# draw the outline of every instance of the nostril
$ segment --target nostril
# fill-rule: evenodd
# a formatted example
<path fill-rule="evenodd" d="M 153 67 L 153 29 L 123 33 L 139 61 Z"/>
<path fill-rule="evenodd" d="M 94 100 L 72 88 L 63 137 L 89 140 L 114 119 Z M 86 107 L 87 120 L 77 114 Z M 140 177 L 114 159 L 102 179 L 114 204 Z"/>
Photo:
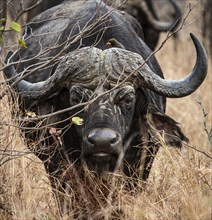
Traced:
<path fill-rule="evenodd" d="M 94 132 L 90 132 L 87 136 L 88 143 L 89 142 L 92 144 L 96 143 L 95 142 L 95 133 Z"/>
<path fill-rule="evenodd" d="M 87 140 L 90 144 L 98 146 L 107 145 L 113 145 L 117 143 L 119 139 L 119 137 L 117 133 L 114 130 L 106 128 L 98 128 L 94 129 L 87 134 Z"/>
<path fill-rule="evenodd" d="M 114 135 L 113 137 L 110 137 L 110 144 L 115 144 L 118 140 L 118 134 L 117 136 L 114 132 L 113 136 Z"/>

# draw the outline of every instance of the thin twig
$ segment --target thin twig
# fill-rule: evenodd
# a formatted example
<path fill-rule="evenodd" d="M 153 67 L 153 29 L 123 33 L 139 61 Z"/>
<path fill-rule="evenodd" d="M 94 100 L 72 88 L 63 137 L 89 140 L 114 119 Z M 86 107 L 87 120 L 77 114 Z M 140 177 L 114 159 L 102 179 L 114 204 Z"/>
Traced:
<path fill-rule="evenodd" d="M 30 11 L 36 7 L 44 1 L 42 0 L 38 0 L 35 4 L 25 9 L 24 9 L 20 12 L 15 20 L 15 21 L 19 21 L 17 20 L 25 13 Z"/>
<path fill-rule="evenodd" d="M 208 137 L 208 139 L 210 143 L 210 144 L 212 148 L 212 125 L 210 129 L 211 130 L 208 130 L 207 125 L 206 119 L 208 115 L 208 114 L 205 110 L 200 100 L 199 102 L 196 98 L 196 101 L 199 105 L 202 111 L 204 119 L 203 123 L 204 129 Z"/>
<path fill-rule="evenodd" d="M 212 156 L 203 151 L 200 150 L 195 147 L 194 147 L 191 145 L 186 143 L 185 145 L 190 148 L 204 155 L 210 159 L 212 160 Z"/>

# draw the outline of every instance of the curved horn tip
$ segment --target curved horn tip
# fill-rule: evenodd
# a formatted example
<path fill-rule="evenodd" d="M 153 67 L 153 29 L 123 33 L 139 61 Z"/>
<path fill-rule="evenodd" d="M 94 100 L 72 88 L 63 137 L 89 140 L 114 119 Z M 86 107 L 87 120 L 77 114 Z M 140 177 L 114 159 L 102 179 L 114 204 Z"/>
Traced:
<path fill-rule="evenodd" d="M 207 69 L 207 53 L 204 46 L 203 45 L 199 39 L 192 33 L 190 33 L 190 36 L 195 46 L 197 51 L 197 55 L 200 54 L 201 54 L 202 60 L 206 61 L 204 63 Z"/>
<path fill-rule="evenodd" d="M 198 38 L 192 33 L 190 33 L 190 36 L 193 42 L 196 47 L 201 47 L 204 51 L 207 57 L 207 55 L 204 47 Z"/>
<path fill-rule="evenodd" d="M 200 42 L 198 38 L 192 33 L 190 33 L 190 37 L 191 37 L 193 42 L 195 43 L 199 43 L 197 42 L 201 43 Z"/>

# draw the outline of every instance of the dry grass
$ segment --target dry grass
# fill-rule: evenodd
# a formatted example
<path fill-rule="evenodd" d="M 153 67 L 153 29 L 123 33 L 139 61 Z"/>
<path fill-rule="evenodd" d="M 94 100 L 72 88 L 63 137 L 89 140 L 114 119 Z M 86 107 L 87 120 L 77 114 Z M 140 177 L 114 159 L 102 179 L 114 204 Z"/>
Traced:
<path fill-rule="evenodd" d="M 200 220 L 210 220 L 212 215 L 211 209 L 212 205 L 211 166 L 211 159 L 205 155 L 187 146 L 180 150 L 173 149 L 164 145 L 160 150 L 155 160 L 149 180 L 144 190 L 135 194 L 127 192 L 123 187 L 122 181 L 113 184 L 113 193 L 104 205 L 100 202 L 100 209 L 95 213 L 96 219 L 113 219 L 126 219 L 160 220 L 180 219 L 191 220 L 195 219 Z M 24 156 L 16 157 L 17 151 L 22 152 L 26 147 L 20 137 L 18 129 L 13 126 L 14 124 L 10 111 L 11 107 L 10 105 L 11 101 L 8 96 L 4 96 L 0 101 L 0 164 L 4 163 L 0 168 L 0 219 L 72 219 L 71 215 L 60 216 L 58 210 L 55 198 L 51 191 L 48 179 L 41 162 L 32 154 L 24 154 Z M 212 76 L 211 57 L 210 59 L 209 70 L 207 78 L 201 87 L 193 94 L 188 97 L 176 100 L 168 100 L 167 113 L 169 115 L 179 122 L 184 132 L 190 140 L 190 145 L 208 154 L 212 155 L 212 150 L 206 133 L 204 129 L 204 121 L 210 129 L 212 122 Z M 193 32 L 199 37 L 201 37 L 198 20 L 190 26 L 180 32 L 177 44 L 177 50 L 175 51 L 176 42 L 172 39 L 168 41 L 164 48 L 156 55 L 164 71 L 166 78 L 172 78 L 179 79 L 187 73 L 191 71 L 194 63 L 194 48 L 189 37 L 189 32 Z M 200 101 L 208 115 L 204 119 L 202 110 L 196 99 Z M 1 150 L 9 150 L 13 151 L 9 156 Z M 4 91 L 5 86 L 2 86 L 0 91 Z"/>

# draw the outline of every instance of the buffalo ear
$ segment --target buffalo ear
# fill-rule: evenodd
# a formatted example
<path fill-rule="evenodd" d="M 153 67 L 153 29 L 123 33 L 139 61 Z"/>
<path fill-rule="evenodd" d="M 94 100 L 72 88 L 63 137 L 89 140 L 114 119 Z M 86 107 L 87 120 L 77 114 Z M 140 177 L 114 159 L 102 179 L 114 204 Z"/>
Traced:
<path fill-rule="evenodd" d="M 181 148 L 182 147 L 182 143 L 183 141 L 188 142 L 188 138 L 184 135 L 180 128 L 178 123 L 174 120 L 165 114 L 161 112 L 157 111 L 148 111 L 146 116 L 147 116 L 146 120 L 147 120 L 148 125 L 151 137 L 152 137 L 154 142 L 158 141 L 161 142 L 161 140 L 165 141 L 165 144 L 172 146 Z"/>

